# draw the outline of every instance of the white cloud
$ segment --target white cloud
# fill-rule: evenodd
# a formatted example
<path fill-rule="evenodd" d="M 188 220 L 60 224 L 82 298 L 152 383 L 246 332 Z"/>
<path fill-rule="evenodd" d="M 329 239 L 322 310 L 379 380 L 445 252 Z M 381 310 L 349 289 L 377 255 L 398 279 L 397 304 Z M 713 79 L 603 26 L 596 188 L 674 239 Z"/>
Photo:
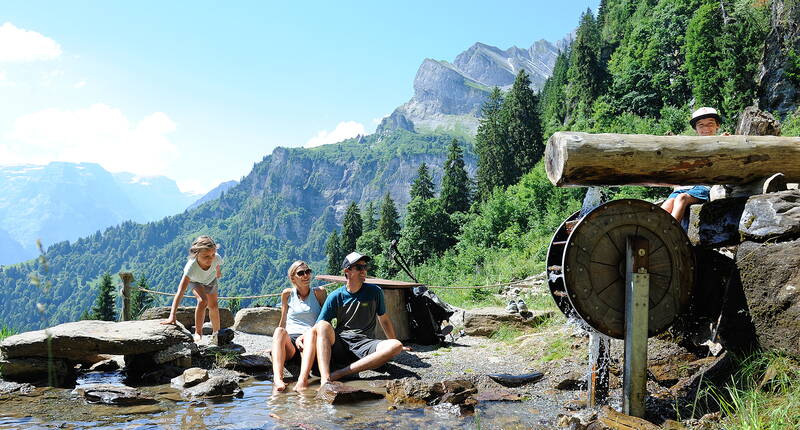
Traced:
<path fill-rule="evenodd" d="M 326 144 L 334 143 L 360 135 L 364 135 L 366 134 L 364 125 L 354 121 L 346 121 L 344 122 L 340 122 L 333 131 L 321 130 L 313 137 L 306 142 L 305 147 L 314 147 Z"/>
<path fill-rule="evenodd" d="M 84 80 L 78 82 L 73 85 L 74 88 L 82 88 L 86 86 L 87 82 Z"/>
<path fill-rule="evenodd" d="M 132 123 L 121 111 L 102 104 L 95 104 L 88 108 L 75 110 L 48 109 L 17 118 L 12 132 L 5 137 L 12 143 L 0 146 L 0 158 L 7 164 L 29 163 L 34 164 L 44 164 L 51 161 L 96 162 L 110 171 L 126 171 L 145 176 L 165 174 L 178 153 L 177 148 L 166 135 L 177 129 L 175 123 L 163 112 L 152 113 L 136 123 Z"/>
<path fill-rule="evenodd" d="M 196 180 L 188 179 L 190 180 L 176 180 L 177 185 L 181 192 L 186 193 L 192 194 L 198 197 L 201 197 L 210 191 L 212 188 L 205 184 L 200 181 Z"/>
<path fill-rule="evenodd" d="M 45 87 L 49 87 L 53 85 L 64 73 L 63 71 L 56 69 L 41 73 L 41 77 L 40 84 Z"/>
<path fill-rule="evenodd" d="M 60 56 L 62 52 L 59 44 L 52 39 L 45 36 L 37 32 L 18 28 L 9 22 L 5 22 L 0 28 L 0 62 L 27 62 L 41 60 L 49 60 L 54 59 Z"/>

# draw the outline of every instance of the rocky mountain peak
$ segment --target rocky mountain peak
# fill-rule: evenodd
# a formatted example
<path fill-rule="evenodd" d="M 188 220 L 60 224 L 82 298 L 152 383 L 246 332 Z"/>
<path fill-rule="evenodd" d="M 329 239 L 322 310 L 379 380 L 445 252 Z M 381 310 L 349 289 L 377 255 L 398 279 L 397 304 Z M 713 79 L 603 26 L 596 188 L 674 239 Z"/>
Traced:
<path fill-rule="evenodd" d="M 511 86 L 520 70 L 525 70 L 529 75 L 534 90 L 539 90 L 551 74 L 558 53 L 568 47 L 573 35 L 569 35 L 554 44 L 543 39 L 535 42 L 527 49 L 514 46 L 504 50 L 478 41 L 456 57 L 453 63 L 426 58 L 418 70 L 414 83 L 414 95 L 410 101 L 402 105 L 383 120 L 377 129 L 378 134 L 397 129 L 424 131 L 439 128 L 464 131 L 473 135 L 477 129 L 480 110 L 493 86 L 506 90 Z"/>

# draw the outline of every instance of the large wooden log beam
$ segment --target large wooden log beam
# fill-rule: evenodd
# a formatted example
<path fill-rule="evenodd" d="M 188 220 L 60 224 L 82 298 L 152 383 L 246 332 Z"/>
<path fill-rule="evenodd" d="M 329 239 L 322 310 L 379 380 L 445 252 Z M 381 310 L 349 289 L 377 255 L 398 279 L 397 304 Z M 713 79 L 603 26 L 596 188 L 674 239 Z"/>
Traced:
<path fill-rule="evenodd" d="M 779 172 L 783 173 L 788 182 L 800 182 L 800 137 L 752 136 L 670 136 L 607 134 L 593 134 L 574 132 L 557 132 L 550 137 L 545 152 L 545 166 L 550 181 L 558 186 L 620 185 L 644 185 L 659 186 L 682 185 L 746 184 Z"/>

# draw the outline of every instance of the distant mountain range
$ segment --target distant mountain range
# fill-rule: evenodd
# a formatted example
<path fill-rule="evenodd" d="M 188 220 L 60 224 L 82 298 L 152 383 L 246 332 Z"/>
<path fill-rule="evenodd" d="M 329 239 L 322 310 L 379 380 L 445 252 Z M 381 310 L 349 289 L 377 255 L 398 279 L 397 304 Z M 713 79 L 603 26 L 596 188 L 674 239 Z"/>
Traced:
<path fill-rule="evenodd" d="M 32 165 L 0 166 L 0 264 L 12 264 L 32 258 L 38 254 L 35 240 L 40 239 L 45 248 L 54 243 L 66 240 L 73 240 L 127 220 L 142 222 L 152 221 L 181 212 L 198 199 L 205 201 L 217 197 L 202 196 L 181 192 L 174 181 L 162 176 L 142 177 L 129 173 L 111 173 L 94 163 L 53 162 L 47 165 Z"/>
<path fill-rule="evenodd" d="M 474 135 L 477 129 L 481 107 L 493 87 L 509 89 L 520 70 L 525 70 L 529 75 L 533 89 L 539 90 L 552 72 L 558 54 L 570 46 L 573 36 L 569 35 L 555 44 L 541 39 L 526 49 L 512 47 L 506 50 L 481 43 L 476 43 L 456 57 L 454 63 L 426 58 L 418 70 L 414 82 L 414 95 L 410 101 L 400 106 L 378 126 L 377 132 L 382 133 L 396 129 L 404 129 L 410 131 L 431 131 L 439 129 L 466 135 Z"/>

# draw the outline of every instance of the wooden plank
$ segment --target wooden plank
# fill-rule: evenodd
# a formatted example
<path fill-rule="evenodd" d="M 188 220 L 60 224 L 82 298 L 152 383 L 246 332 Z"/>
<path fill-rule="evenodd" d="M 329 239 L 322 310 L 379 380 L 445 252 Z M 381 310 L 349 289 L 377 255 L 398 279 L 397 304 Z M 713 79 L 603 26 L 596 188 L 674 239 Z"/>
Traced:
<path fill-rule="evenodd" d="M 781 172 L 787 182 L 800 182 L 800 137 L 752 136 L 735 135 L 729 136 L 666 136 L 611 134 L 593 134 L 573 132 L 557 132 L 550 137 L 545 152 L 545 166 L 550 181 L 557 186 L 615 185 L 647 185 L 656 186 L 685 185 L 746 184 Z"/>
<path fill-rule="evenodd" d="M 378 278 L 366 278 L 365 283 L 375 284 L 384 289 L 406 289 L 424 285 L 426 284 L 408 282 L 395 280 L 390 280 Z M 343 276 L 331 275 L 316 275 L 315 279 L 323 281 L 345 284 L 347 279 Z"/>

